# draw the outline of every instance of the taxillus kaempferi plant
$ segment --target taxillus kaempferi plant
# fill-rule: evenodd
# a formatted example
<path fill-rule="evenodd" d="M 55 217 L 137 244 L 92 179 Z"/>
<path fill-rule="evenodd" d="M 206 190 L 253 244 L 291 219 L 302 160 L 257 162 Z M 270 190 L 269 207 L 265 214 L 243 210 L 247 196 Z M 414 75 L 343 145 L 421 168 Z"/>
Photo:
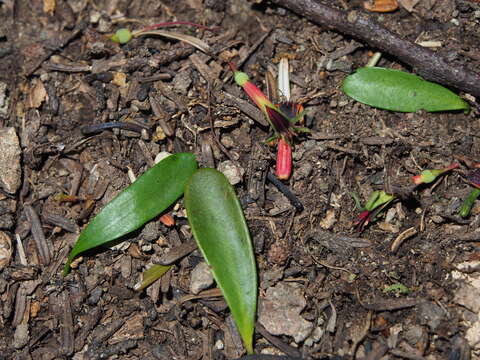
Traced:
<path fill-rule="evenodd" d="M 454 162 L 447 167 L 443 169 L 430 169 L 424 170 L 418 175 L 416 175 L 412 177 L 412 181 L 417 185 L 426 184 L 430 183 L 434 181 L 440 176 L 444 174 L 449 171 L 459 167 L 459 163 L 455 162 Z"/>
<path fill-rule="evenodd" d="M 377 190 L 372 192 L 369 197 L 365 205 L 362 207 L 359 200 L 357 194 L 352 194 L 357 206 L 361 211 L 355 223 L 355 227 L 357 231 L 362 232 L 368 224 L 375 220 L 385 209 L 389 204 L 391 204 L 396 197 L 381 190 Z"/>
<path fill-rule="evenodd" d="M 190 26 L 194 27 L 208 31 L 216 31 L 216 29 L 212 28 L 199 24 L 191 22 L 185 21 L 174 21 L 172 22 L 164 22 L 151 25 L 141 29 L 132 31 L 127 28 L 122 28 L 116 31 L 110 38 L 113 42 L 123 44 L 128 43 L 132 38 L 141 35 L 146 32 L 158 29 L 158 28 L 175 26 L 180 25 L 186 26 Z"/>
<path fill-rule="evenodd" d="M 262 112 L 274 131 L 274 135 L 266 141 L 278 141 L 277 146 L 276 175 L 279 179 L 286 180 L 291 176 L 292 168 L 292 148 L 294 139 L 297 132 L 310 132 L 306 128 L 294 126 L 303 116 L 303 106 L 290 102 L 283 103 L 279 105 L 275 105 L 258 87 L 251 82 L 247 74 L 238 70 L 234 64 L 230 62 L 230 67 L 234 74 L 234 80 L 247 94 Z"/>
<path fill-rule="evenodd" d="M 474 204 L 476 200 L 480 195 L 480 169 L 476 168 L 468 173 L 465 177 L 466 181 L 474 187 L 474 188 L 465 199 L 462 204 L 459 210 L 459 215 L 464 218 L 468 217 Z"/>
<path fill-rule="evenodd" d="M 183 195 L 188 220 L 198 247 L 202 253 L 229 307 L 248 353 L 253 353 L 253 339 L 258 289 L 255 258 L 249 232 L 240 203 L 233 188 L 223 174 L 214 169 L 197 169 L 197 162 L 193 154 L 179 153 L 167 157 L 148 170 L 107 204 L 89 223 L 81 233 L 68 257 L 63 274 L 67 275 L 74 259 L 85 252 L 108 243 L 130 233 L 165 211 Z M 169 270 L 170 266 L 152 265 L 143 274 L 143 279 L 134 286 L 135 290 L 140 290 L 148 286 Z M 161 220 L 166 226 L 175 226 L 172 218 L 164 214 Z"/>

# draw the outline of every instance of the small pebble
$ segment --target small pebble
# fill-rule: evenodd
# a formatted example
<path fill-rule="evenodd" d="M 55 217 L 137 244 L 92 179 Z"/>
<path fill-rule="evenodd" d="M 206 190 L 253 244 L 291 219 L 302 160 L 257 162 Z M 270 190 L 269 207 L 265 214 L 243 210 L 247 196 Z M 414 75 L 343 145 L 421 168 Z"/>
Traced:
<path fill-rule="evenodd" d="M 194 268 L 191 274 L 190 289 L 191 293 L 195 295 L 199 293 L 203 290 L 208 288 L 212 285 L 214 281 L 213 276 L 208 266 L 205 262 L 201 262 Z"/>
<path fill-rule="evenodd" d="M 238 168 L 232 161 L 228 160 L 226 160 L 218 165 L 218 170 L 224 174 L 225 176 L 229 181 L 232 186 L 241 182 L 243 177 L 244 171 L 242 168 Z"/>
<path fill-rule="evenodd" d="M 14 128 L 10 127 L 8 128 L 0 128 L 0 187 L 8 193 L 13 194 L 18 190 L 21 182 L 21 169 L 20 165 L 21 151 L 18 138 Z"/>

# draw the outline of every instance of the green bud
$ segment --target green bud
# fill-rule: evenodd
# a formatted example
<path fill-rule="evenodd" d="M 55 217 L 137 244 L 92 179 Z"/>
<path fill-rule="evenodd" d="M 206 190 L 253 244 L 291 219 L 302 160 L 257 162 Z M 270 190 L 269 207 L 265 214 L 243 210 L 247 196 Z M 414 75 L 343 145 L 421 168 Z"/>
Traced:
<path fill-rule="evenodd" d="M 111 40 L 114 42 L 122 44 L 128 43 L 131 39 L 132 38 L 132 34 L 129 29 L 125 28 L 124 28 L 117 30 L 115 34 L 111 36 L 110 40 Z"/>
<path fill-rule="evenodd" d="M 235 71 L 234 74 L 234 79 L 235 81 L 238 85 L 243 87 L 245 83 L 249 82 L 249 78 L 247 74 L 243 72 L 237 71 Z"/>

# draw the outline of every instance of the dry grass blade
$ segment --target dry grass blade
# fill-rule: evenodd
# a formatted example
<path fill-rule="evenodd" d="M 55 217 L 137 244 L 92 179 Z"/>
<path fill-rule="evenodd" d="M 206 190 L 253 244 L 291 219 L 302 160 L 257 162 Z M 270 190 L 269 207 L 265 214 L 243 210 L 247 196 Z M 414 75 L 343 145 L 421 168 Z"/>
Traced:
<path fill-rule="evenodd" d="M 187 35 L 180 33 L 161 30 L 152 30 L 139 33 L 137 36 L 150 35 L 156 35 L 183 41 L 189 44 L 206 53 L 210 53 L 210 46 L 203 41 L 199 39 L 192 36 Z"/>

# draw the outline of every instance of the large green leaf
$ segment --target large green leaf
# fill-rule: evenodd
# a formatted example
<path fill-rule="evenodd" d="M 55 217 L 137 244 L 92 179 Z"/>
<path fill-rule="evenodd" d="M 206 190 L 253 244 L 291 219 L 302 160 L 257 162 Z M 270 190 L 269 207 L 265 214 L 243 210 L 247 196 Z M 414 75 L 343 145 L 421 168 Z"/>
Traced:
<path fill-rule="evenodd" d="M 358 101 L 371 106 L 394 111 L 407 112 L 414 112 L 421 109 L 431 112 L 453 110 L 463 110 L 468 111 L 469 105 L 462 99 L 450 90 L 435 83 L 426 81 L 415 75 L 397 70 L 374 67 L 367 67 L 359 69 L 353 74 L 346 77 L 343 83 L 343 91 L 349 96 Z"/>
<path fill-rule="evenodd" d="M 253 353 L 253 337 L 257 298 L 257 278 L 255 260 L 251 240 L 241 207 L 233 188 L 223 174 L 213 169 L 200 169 L 194 173 L 185 190 L 185 204 L 187 215 L 193 234 L 206 261 L 211 267 L 212 274 L 221 290 L 233 316 L 248 353 Z"/>
<path fill-rule="evenodd" d="M 197 164 L 194 155 L 189 153 L 177 153 L 166 158 L 147 171 L 132 184 L 124 190 L 101 210 L 82 232 L 70 254 L 63 271 L 64 276 L 69 273 L 71 261 L 80 253 L 116 239 L 138 228 L 173 204 L 183 193 L 186 183 L 197 168 Z"/>

